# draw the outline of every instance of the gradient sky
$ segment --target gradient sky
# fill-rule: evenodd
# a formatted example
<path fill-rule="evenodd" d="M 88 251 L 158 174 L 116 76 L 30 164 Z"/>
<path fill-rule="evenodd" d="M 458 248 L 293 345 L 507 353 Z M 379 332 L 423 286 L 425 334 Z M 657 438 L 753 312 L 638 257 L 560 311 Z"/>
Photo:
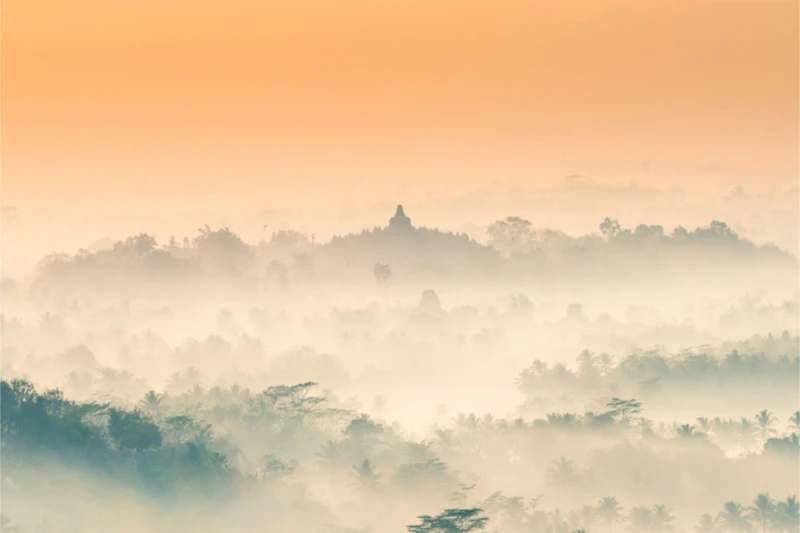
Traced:
<path fill-rule="evenodd" d="M 3 0 L 2 9 L 2 205 L 33 227 L 52 225 L 90 232 L 99 225 L 167 213 L 178 219 L 196 211 L 230 213 L 246 208 L 314 206 L 315 213 L 395 199 L 469 193 L 497 182 L 533 188 L 559 182 L 568 174 L 588 176 L 597 183 L 637 183 L 661 189 L 680 187 L 722 194 L 736 185 L 761 192 L 778 193 L 798 186 L 798 2 L 763 1 L 561 0 L 296 0 L 281 2 L 258 0 Z"/>

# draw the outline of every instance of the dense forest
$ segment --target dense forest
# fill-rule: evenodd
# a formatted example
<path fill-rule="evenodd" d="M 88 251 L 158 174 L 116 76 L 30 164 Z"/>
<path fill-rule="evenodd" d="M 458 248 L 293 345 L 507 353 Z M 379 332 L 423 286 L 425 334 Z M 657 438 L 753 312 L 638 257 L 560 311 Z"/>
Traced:
<path fill-rule="evenodd" d="M 745 241 L 719 221 L 691 231 L 643 225 L 627 230 L 610 218 L 602 221 L 596 234 L 572 237 L 513 216 L 490 226 L 487 244 L 439 230 L 416 228 L 400 207 L 387 226 L 318 243 L 313 236 L 282 229 L 257 244 L 247 244 L 229 228 L 202 228 L 195 237 L 161 243 L 145 234 L 69 254 L 48 256 L 30 276 L 3 280 L 1 425 L 2 530 L 35 532 L 154 531 L 429 532 L 446 533 L 797 532 L 800 473 L 800 336 L 795 257 L 774 248 Z"/>
<path fill-rule="evenodd" d="M 102 282 L 114 286 L 157 282 L 168 283 L 223 281 L 277 287 L 293 284 L 389 281 L 396 283 L 431 282 L 529 283 L 555 285 L 602 280 L 606 283 L 652 282 L 654 274 L 667 284 L 690 275 L 708 283 L 736 275 L 742 277 L 754 263 L 773 270 L 782 281 L 790 280 L 797 263 L 794 257 L 772 245 L 757 245 L 738 236 L 726 223 L 717 221 L 691 231 L 679 226 L 668 232 L 661 226 L 641 224 L 632 229 L 623 229 L 617 221 L 607 218 L 600 223 L 598 233 L 574 237 L 557 230 L 534 227 L 530 221 L 514 216 L 490 225 L 487 245 L 480 244 L 466 235 L 413 226 L 407 216 L 408 223 L 365 230 L 360 233 L 336 237 L 325 243 L 316 243 L 314 237 L 293 230 L 276 230 L 269 239 L 253 244 L 246 243 L 230 228 L 200 228 L 197 235 L 180 239 L 172 237 L 160 245 L 152 235 L 141 234 L 113 243 L 100 243 L 93 249 L 79 249 L 75 254 L 56 253 L 41 260 L 36 283 L 45 295 L 66 283 L 88 289 Z M 390 268 L 382 274 L 375 274 L 374 266 L 382 264 Z"/>
<path fill-rule="evenodd" d="M 686 475 L 699 481 L 709 476 L 722 486 L 750 471 L 754 485 L 760 477 L 775 476 L 771 484 L 777 489 L 780 470 L 798 469 L 800 410 L 781 422 L 767 409 L 741 420 L 699 419 L 690 423 L 656 424 L 643 415 L 644 405 L 635 399 L 612 398 L 597 411 L 582 414 L 550 413 L 544 418 L 506 420 L 472 414 L 457 416 L 449 426 L 436 428 L 433 438 L 416 441 L 377 418 L 344 407 L 333 397 L 320 392 L 315 382 L 274 386 L 258 392 L 237 387 L 204 389 L 198 386 L 182 394 L 149 392 L 134 404 L 68 401 L 60 390 L 37 391 L 29 381 L 2 381 L 2 426 L 5 497 L 13 501 L 17 492 L 34 491 L 54 476 L 78 475 L 103 481 L 105 490 L 133 490 L 139 498 L 177 506 L 202 503 L 201 521 L 208 521 L 234 499 L 257 497 L 273 519 L 287 513 L 294 528 L 303 517 L 311 521 L 304 527 L 342 531 L 327 522 L 335 519 L 309 492 L 310 485 L 321 483 L 335 490 L 355 523 L 377 520 L 378 529 L 393 525 L 390 515 L 409 515 L 401 509 L 449 507 L 436 517 L 425 516 L 408 531 L 469 531 L 489 525 L 492 531 L 543 532 L 610 529 L 617 524 L 633 531 L 658 532 L 675 530 L 673 507 L 660 503 L 641 505 L 666 493 L 674 506 L 694 507 L 693 500 L 708 498 L 699 485 L 694 494 L 679 494 Z M 730 500 L 700 516 L 696 531 L 798 530 L 798 503 L 795 495 L 775 501 L 765 492 L 744 503 Z M 478 479 L 501 478 L 523 470 L 539 476 L 543 494 L 530 498 L 495 490 L 476 480 L 473 471 L 484 469 L 481 458 L 492 457 L 492 469 Z M 613 489 L 635 499 L 627 510 L 615 495 L 601 496 L 566 509 L 546 507 L 549 497 L 575 502 Z M 56 530 L 60 517 L 43 511 L 42 521 Z M 735 459 L 725 454 L 733 446 L 747 451 Z M 538 473 L 535 465 L 550 456 L 547 468 Z M 587 457 L 586 443 L 591 442 L 595 452 Z M 293 509 L 310 511 L 296 515 Z M 791 481 L 782 488 L 792 490 Z"/>

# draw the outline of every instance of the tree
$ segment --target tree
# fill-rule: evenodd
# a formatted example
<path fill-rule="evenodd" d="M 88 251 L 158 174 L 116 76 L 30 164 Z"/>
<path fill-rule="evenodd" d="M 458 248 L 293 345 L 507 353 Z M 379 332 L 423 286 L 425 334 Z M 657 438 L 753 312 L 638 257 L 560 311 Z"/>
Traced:
<path fill-rule="evenodd" d="M 377 485 L 381 477 L 377 472 L 373 463 L 368 459 L 364 459 L 361 463 L 357 464 L 353 467 L 353 476 L 360 488 L 371 488 Z"/>
<path fill-rule="evenodd" d="M 707 514 L 702 515 L 700 519 L 694 529 L 694 533 L 713 533 L 718 530 L 715 519 L 710 514 L 706 513 Z"/>
<path fill-rule="evenodd" d="M 724 504 L 723 509 L 719 514 L 717 520 L 719 528 L 727 533 L 743 533 L 750 532 L 752 528 L 745 511 L 742 505 L 733 501 L 729 501 Z"/>
<path fill-rule="evenodd" d="M 680 426 L 676 429 L 677 435 L 681 438 L 690 439 L 696 436 L 695 430 L 695 426 L 690 424 L 684 424 Z"/>
<path fill-rule="evenodd" d="M 167 440 L 176 443 L 191 442 L 195 443 L 206 444 L 211 440 L 212 436 L 211 425 L 195 421 L 192 417 L 184 415 L 166 417 L 163 422 L 163 426 L 165 426 L 165 435 L 167 435 Z"/>
<path fill-rule="evenodd" d="M 600 377 L 600 373 L 596 365 L 597 359 L 591 351 L 587 350 L 583 350 L 579 355 L 577 359 L 579 366 L 578 373 L 581 378 L 588 382 L 596 381 Z"/>
<path fill-rule="evenodd" d="M 237 235 L 228 226 L 213 231 L 207 224 L 202 228 L 198 229 L 199 234 L 194 240 L 195 249 L 202 263 L 213 271 L 228 274 L 238 274 L 249 266 L 253 258 L 252 249 Z"/>
<path fill-rule="evenodd" d="M 599 355 L 597 359 L 598 368 L 602 376 L 605 376 L 609 374 L 613 368 L 613 357 L 608 354 L 604 352 Z"/>
<path fill-rule="evenodd" d="M 343 431 L 344 435 L 358 442 L 362 443 L 378 436 L 383 432 L 383 427 L 382 425 L 371 420 L 368 415 L 362 415 L 357 418 L 351 420 L 348 425 Z"/>
<path fill-rule="evenodd" d="M 332 470 L 342 470 L 347 456 L 347 452 L 346 448 L 342 442 L 329 440 L 321 447 L 320 451 L 315 454 L 319 462 L 324 468 Z"/>
<path fill-rule="evenodd" d="M 765 409 L 755 415 L 755 420 L 761 435 L 761 442 L 764 444 L 771 435 L 776 435 L 777 431 L 770 426 L 777 420 L 770 411 Z"/>
<path fill-rule="evenodd" d="M 116 409 L 110 409 L 108 427 L 109 433 L 118 450 L 133 452 L 134 464 L 138 464 L 138 458 L 149 450 L 160 447 L 163 440 L 160 430 L 150 419 L 142 415 L 139 411 L 127 412 Z"/>
<path fill-rule="evenodd" d="M 764 445 L 764 451 L 773 453 L 782 454 L 791 457 L 796 457 L 800 449 L 800 440 L 797 433 L 793 433 L 787 437 L 781 438 L 770 438 Z"/>
<path fill-rule="evenodd" d="M 508 217 L 504 220 L 498 221 L 491 224 L 487 231 L 489 238 L 489 245 L 506 255 L 510 255 L 515 252 L 525 251 L 530 247 L 534 240 L 534 236 L 531 222 L 519 217 Z"/>
<path fill-rule="evenodd" d="M 479 516 L 484 510 L 477 508 L 469 509 L 449 509 L 434 517 L 426 515 L 419 516 L 420 523 L 415 525 L 407 526 L 409 533 L 466 533 L 484 530 L 488 518 Z"/>
<path fill-rule="evenodd" d="M 774 523 L 778 531 L 793 532 L 797 532 L 800 527 L 800 505 L 796 496 L 790 496 L 784 501 L 777 502 L 776 511 L 774 517 Z"/>
<path fill-rule="evenodd" d="M 158 413 L 160 405 L 164 398 L 163 394 L 158 394 L 151 390 L 144 397 L 140 402 L 140 404 L 142 407 L 149 415 L 154 416 Z"/>
<path fill-rule="evenodd" d="M 291 386 L 282 385 L 270 387 L 262 394 L 271 400 L 273 408 L 278 412 L 286 415 L 290 418 L 296 420 L 301 426 L 307 417 L 319 411 L 322 405 L 326 402 L 326 398 L 321 396 L 312 396 L 311 391 L 317 384 L 313 382 L 304 383 Z"/>
<path fill-rule="evenodd" d="M 601 234 L 605 236 L 609 239 L 614 238 L 621 231 L 621 227 L 618 221 L 607 216 L 601 223 L 599 227 Z"/>
<path fill-rule="evenodd" d="M 578 471 L 575 463 L 571 460 L 562 457 L 557 461 L 553 462 L 547 472 L 547 476 L 550 482 L 558 486 L 568 486 L 575 482 L 578 476 Z"/>
<path fill-rule="evenodd" d="M 375 278 L 378 283 L 385 283 L 391 278 L 392 274 L 391 267 L 388 265 L 379 262 L 374 265 L 373 270 L 373 274 Z"/>
<path fill-rule="evenodd" d="M 631 509 L 629 517 L 630 524 L 628 530 L 632 533 L 644 533 L 653 531 L 653 513 L 649 508 L 643 507 L 635 507 Z"/>
<path fill-rule="evenodd" d="M 654 533 L 668 533 L 674 530 L 674 526 L 672 524 L 674 518 L 668 508 L 664 505 L 656 505 L 653 509 L 652 516 Z"/>
<path fill-rule="evenodd" d="M 786 430 L 792 433 L 800 433 L 800 411 L 796 411 L 796 412 L 792 414 L 789 418 L 789 424 Z"/>
<path fill-rule="evenodd" d="M 608 527 L 607 529 L 608 533 L 611 533 L 613 524 L 621 519 L 622 515 L 622 508 L 615 497 L 610 497 L 608 496 L 601 499 L 598 505 L 597 514 L 606 522 Z"/>
<path fill-rule="evenodd" d="M 632 416 L 641 413 L 641 403 L 633 399 L 625 400 L 615 397 L 605 405 L 610 408 L 610 414 L 615 417 L 619 417 L 623 422 L 628 422 Z"/>
<path fill-rule="evenodd" d="M 261 458 L 259 466 L 258 475 L 259 478 L 267 482 L 276 481 L 289 476 L 294 472 L 295 467 L 284 461 L 273 454 L 266 454 Z"/>
<path fill-rule="evenodd" d="M 767 526 L 773 518 L 776 509 L 775 506 L 775 502 L 771 499 L 767 493 L 763 493 L 757 495 L 752 504 L 748 509 L 750 518 L 761 526 L 761 532 L 766 533 Z"/>

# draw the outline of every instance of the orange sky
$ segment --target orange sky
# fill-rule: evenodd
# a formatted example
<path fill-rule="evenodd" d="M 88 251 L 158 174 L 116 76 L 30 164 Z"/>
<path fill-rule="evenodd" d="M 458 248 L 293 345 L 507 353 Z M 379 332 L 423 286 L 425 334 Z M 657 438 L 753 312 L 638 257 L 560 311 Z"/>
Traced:
<path fill-rule="evenodd" d="M 580 173 L 600 182 L 637 182 L 664 188 L 675 185 L 725 191 L 735 184 L 772 191 L 796 187 L 798 167 L 798 3 L 777 1 L 623 0 L 378 0 L 3 0 L 2 5 L 2 205 L 69 225 L 92 213 L 109 218 L 217 206 L 221 212 L 264 202 L 302 201 L 314 204 L 392 200 L 399 192 L 422 195 L 432 190 L 459 194 L 499 180 L 533 187 Z"/>

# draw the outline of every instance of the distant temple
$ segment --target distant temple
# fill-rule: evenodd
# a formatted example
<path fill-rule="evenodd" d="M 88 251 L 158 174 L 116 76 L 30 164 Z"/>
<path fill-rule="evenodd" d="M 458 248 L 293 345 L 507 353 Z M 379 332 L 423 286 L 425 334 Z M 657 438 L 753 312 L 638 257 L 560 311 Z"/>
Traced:
<path fill-rule="evenodd" d="M 404 230 L 411 229 L 412 227 L 410 218 L 405 215 L 402 205 L 398 205 L 395 215 L 390 219 L 389 224 L 389 228 L 394 229 L 400 230 Z"/>

